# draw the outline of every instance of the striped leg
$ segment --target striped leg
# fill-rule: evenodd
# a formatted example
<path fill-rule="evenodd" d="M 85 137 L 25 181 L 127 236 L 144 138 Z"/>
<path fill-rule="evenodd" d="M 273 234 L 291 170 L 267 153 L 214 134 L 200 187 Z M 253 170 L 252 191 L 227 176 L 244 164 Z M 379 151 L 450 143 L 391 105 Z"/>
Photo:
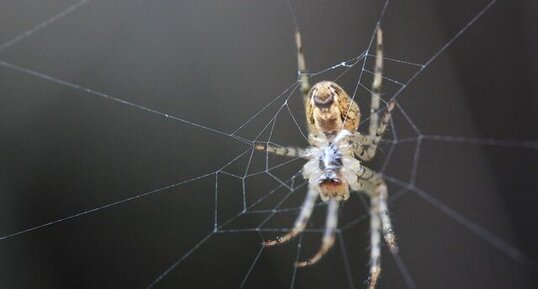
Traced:
<path fill-rule="evenodd" d="M 375 156 L 379 142 L 386 130 L 393 110 L 395 106 L 394 101 L 390 101 L 387 105 L 387 108 L 383 116 L 379 120 L 378 112 L 381 100 L 380 96 L 382 84 L 383 64 L 383 36 L 382 29 L 378 26 L 376 33 L 376 53 L 374 73 L 374 79 L 372 84 L 369 129 L 368 137 L 367 141 L 361 140 L 363 141 L 358 140 L 354 150 L 355 154 L 362 160 L 367 161 L 371 160 Z"/>
<path fill-rule="evenodd" d="M 388 210 L 387 203 L 387 195 L 388 197 L 387 187 L 385 183 L 381 181 L 374 189 L 374 195 L 373 199 L 377 199 L 379 209 L 379 213 L 381 218 L 382 229 L 385 241 L 392 253 L 397 253 L 398 249 L 394 232 L 392 226 Z"/>
<path fill-rule="evenodd" d="M 350 139 L 354 153 L 357 157 L 364 161 L 368 161 L 374 158 L 377 151 L 377 147 L 380 141 L 388 126 L 392 112 L 395 106 L 395 101 L 390 101 L 378 125 L 376 125 L 376 130 L 377 130 L 373 136 L 372 135 L 366 136 L 356 132 L 350 138 Z"/>
<path fill-rule="evenodd" d="M 335 234 L 337 226 L 339 201 L 331 198 L 328 202 L 328 210 L 327 214 L 326 225 L 322 242 L 322 246 L 314 256 L 308 260 L 295 263 L 296 267 L 302 267 L 312 265 L 318 262 L 330 249 L 334 245 L 335 239 Z"/>
<path fill-rule="evenodd" d="M 308 153 L 307 150 L 301 148 L 295 147 L 288 147 L 280 146 L 268 143 L 259 143 L 254 145 L 256 150 L 265 151 L 278 155 L 290 157 L 297 157 L 306 158 Z"/>
<path fill-rule="evenodd" d="M 370 274 L 368 282 L 368 288 L 373 289 L 376 287 L 377 281 L 381 272 L 380 258 L 381 248 L 380 243 L 381 238 L 380 235 L 381 223 L 379 215 L 379 207 L 376 199 L 372 198 L 371 200 L 370 215 L 371 244 L 370 267 Z"/>
<path fill-rule="evenodd" d="M 376 53 L 374 73 L 374 80 L 372 84 L 371 95 L 370 117 L 369 126 L 369 135 L 373 137 L 376 133 L 379 120 L 376 112 L 379 108 L 380 102 L 380 95 L 382 83 L 383 63 L 383 57 L 382 34 L 382 29 L 378 26 L 376 37 L 377 38 L 376 45 Z"/>
<path fill-rule="evenodd" d="M 387 186 L 381 176 L 365 166 L 361 166 L 357 174 L 359 180 L 357 183 L 356 187 L 368 193 L 371 200 L 372 209 L 375 209 L 380 218 L 383 233 L 385 241 L 391 252 L 396 253 L 398 250 L 396 239 L 392 226 L 387 204 L 388 192 Z"/>
<path fill-rule="evenodd" d="M 313 188 L 309 188 L 307 196 L 304 202 L 299 216 L 296 220 L 294 227 L 290 232 L 283 236 L 278 237 L 274 240 L 264 241 L 263 245 L 267 247 L 276 245 L 284 243 L 290 240 L 296 236 L 303 231 L 306 226 L 311 215 L 317 198 L 319 194 L 317 189 Z"/>
<path fill-rule="evenodd" d="M 302 43 L 301 34 L 299 30 L 297 29 L 295 33 L 296 46 L 297 50 L 298 64 L 298 69 L 300 80 L 300 89 L 306 102 L 308 93 L 311 87 L 309 81 L 308 76 L 306 72 L 306 65 L 304 53 Z"/>
<path fill-rule="evenodd" d="M 349 138 L 351 145 L 351 147 L 355 155 L 360 159 L 364 161 L 368 161 L 368 160 L 372 159 L 375 154 L 375 148 L 373 151 L 374 155 L 371 155 L 372 151 L 368 148 L 377 146 L 376 139 L 368 135 L 362 135 L 358 131 L 353 133 L 353 135 Z"/>

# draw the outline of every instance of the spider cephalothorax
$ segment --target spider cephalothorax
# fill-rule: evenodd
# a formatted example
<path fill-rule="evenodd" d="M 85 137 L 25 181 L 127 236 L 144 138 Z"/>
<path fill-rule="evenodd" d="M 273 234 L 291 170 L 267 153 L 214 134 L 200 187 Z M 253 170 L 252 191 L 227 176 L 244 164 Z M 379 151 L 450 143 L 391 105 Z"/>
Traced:
<path fill-rule="evenodd" d="M 299 32 L 296 33 L 296 42 L 298 50 L 298 63 L 300 74 L 300 85 L 304 100 L 310 147 L 305 149 L 290 147 L 284 147 L 267 144 L 257 144 L 256 149 L 287 156 L 304 158 L 308 161 L 303 167 L 303 177 L 308 180 L 308 192 L 298 217 L 289 233 L 270 241 L 263 242 L 265 246 L 271 246 L 287 242 L 304 230 L 311 215 L 318 197 L 327 203 L 327 219 L 321 248 L 312 258 L 295 264 L 300 267 L 315 264 L 327 253 L 334 244 L 338 218 L 338 209 L 340 202 L 349 199 L 351 191 L 364 192 L 370 197 L 370 210 L 371 244 L 369 289 L 374 289 L 381 271 L 380 260 L 381 232 L 392 253 L 398 251 L 388 212 L 387 203 L 388 192 L 387 187 L 381 175 L 362 165 L 360 161 L 368 162 L 375 156 L 378 144 L 387 128 L 395 103 L 390 101 L 383 116 L 379 118 L 378 113 L 380 98 L 379 94 L 382 77 L 382 63 L 381 29 L 377 29 L 377 40 L 375 73 L 371 91 L 370 124 L 368 133 L 364 136 L 358 132 L 360 117 L 359 107 L 340 86 L 331 81 L 323 81 L 316 84 L 310 89 Z"/>
<path fill-rule="evenodd" d="M 323 81 L 317 83 L 311 88 L 305 101 L 306 114 L 309 132 L 317 134 L 322 132 L 328 134 L 335 134 L 344 129 L 351 131 L 356 131 L 360 121 L 360 111 L 358 106 L 339 85 L 331 81 Z"/>
<path fill-rule="evenodd" d="M 353 153 L 349 144 L 345 139 L 347 136 L 352 135 L 346 130 L 341 130 L 337 136 L 330 140 L 322 133 L 315 139 L 315 145 L 309 149 L 308 157 L 310 160 L 304 165 L 303 174 L 304 178 L 309 180 L 312 184 L 319 186 L 320 196 L 323 201 L 328 201 L 330 197 L 339 201 L 349 199 L 349 187 L 357 183 L 357 177 L 352 168 L 357 169 L 360 167 L 360 162 L 353 157 Z"/>

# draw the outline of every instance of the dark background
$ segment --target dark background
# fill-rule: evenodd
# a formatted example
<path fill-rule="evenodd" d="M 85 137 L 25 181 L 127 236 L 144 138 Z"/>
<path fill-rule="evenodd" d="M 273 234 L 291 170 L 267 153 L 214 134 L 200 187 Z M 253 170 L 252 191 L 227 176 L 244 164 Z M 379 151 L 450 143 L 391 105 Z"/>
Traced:
<path fill-rule="evenodd" d="M 175 262 L 181 260 L 154 288 L 270 288 L 363 288 L 367 276 L 368 248 L 368 219 L 344 230 L 333 250 L 315 267 L 299 270 L 291 282 L 298 241 L 302 241 L 300 256 L 304 259 L 315 251 L 320 243 L 325 207 L 317 208 L 309 228 L 313 230 L 286 246 L 264 250 L 256 260 L 261 240 L 274 237 L 276 233 L 251 231 L 271 214 L 245 214 L 221 229 L 245 229 L 249 232 L 214 233 L 215 172 L 250 147 L 234 138 L 163 116 L 161 112 L 230 134 L 297 80 L 292 11 L 284 1 L 90 1 L 43 27 L 36 26 L 78 2 L 74 1 L 0 1 L 0 237 L 0 288 L 145 288 Z M 530 1 L 498 1 L 425 68 L 396 98 L 403 109 L 396 111 L 388 140 L 372 167 L 405 183 L 389 182 L 389 189 L 397 195 L 390 204 L 405 267 L 417 288 L 532 288 L 536 287 L 538 176 L 537 122 L 538 62 L 537 3 Z M 292 6 L 302 32 L 309 71 L 315 72 L 360 55 L 367 47 L 384 2 L 371 0 L 349 1 L 292 1 Z M 382 20 L 386 57 L 425 64 L 484 8 L 490 1 L 391 1 Z M 242 180 L 218 173 L 218 225 L 242 211 Z M 396 261 L 384 249 L 383 274 L 379 288 L 413 288 Z M 287 112 L 279 114 L 271 140 L 281 144 L 306 145 Z M 245 179 L 248 205 L 279 184 L 266 173 Z M 237 133 L 251 141 L 275 114 L 283 99 L 279 100 Z M 340 226 L 359 220 L 366 212 L 359 197 L 352 197 L 341 209 Z M 413 66 L 386 60 L 385 76 L 406 83 L 418 69 Z M 262 228 L 290 228 L 297 213 L 293 211 L 274 215 Z M 360 72 L 360 62 L 337 81 L 348 91 L 353 92 Z M 303 127 L 300 97 L 296 92 L 289 100 L 290 110 Z M 121 203 L 116 202 L 205 174 L 209 176 Z M 299 161 L 272 172 L 285 180 L 302 166 Z M 305 189 L 293 193 L 280 207 L 294 208 L 301 204 Z M 285 190 L 272 195 L 259 209 L 272 209 L 287 195 Z M 240 158 L 223 171 L 240 174 L 246 167 L 248 158 Z M 368 111 L 368 91 L 359 88 L 356 97 L 364 112 Z M 444 213 L 414 190 L 404 190 L 410 185 L 441 202 Z M 346 69 L 337 68 L 317 76 L 314 80 L 335 78 Z M 385 80 L 384 98 L 392 96 L 400 87 Z M 463 141 L 433 141 L 427 136 L 463 136 Z M 72 216 L 64 221 L 16 235 L 10 234 Z M 250 169 L 263 168 L 263 155 L 255 154 Z M 417 147 L 417 136 L 423 136 L 417 162 L 412 161 Z M 369 87 L 372 77 L 366 73 L 360 82 Z M 117 101 L 121 99 L 154 110 L 150 111 Z M 278 164 L 282 159 L 270 157 L 270 165 Z M 406 113 L 420 131 L 413 131 Z M 372 69 L 372 58 L 368 58 L 365 68 Z"/>

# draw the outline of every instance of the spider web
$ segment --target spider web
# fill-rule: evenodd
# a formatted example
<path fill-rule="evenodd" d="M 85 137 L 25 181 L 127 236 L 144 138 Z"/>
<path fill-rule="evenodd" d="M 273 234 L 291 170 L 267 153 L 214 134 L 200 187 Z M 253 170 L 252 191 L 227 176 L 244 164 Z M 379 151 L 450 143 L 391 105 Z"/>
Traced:
<path fill-rule="evenodd" d="M 79 21 L 100 30 L 100 23 L 108 21 L 127 30 L 113 15 L 114 8 L 121 9 L 125 18 L 143 22 L 149 27 L 160 15 L 167 25 L 175 25 L 174 8 L 184 10 L 183 3 L 151 5 L 141 1 L 109 3 L 88 0 L 60 2 L 48 6 L 51 17 L 26 29 L 19 28 L 0 43 L 0 65 L 10 97 L 5 99 L 6 107 L 20 109 L 17 98 L 32 98 L 20 120 L 4 117 L 2 130 L 11 137 L 3 140 L 4 151 L 15 151 L 15 143 L 33 139 L 12 133 L 19 130 L 44 131 L 62 139 L 36 153 L 51 171 L 43 174 L 21 170 L 11 181 L 13 160 L 3 160 L 5 194 L 2 204 L 3 221 L 0 239 L 2 266 L 2 288 L 40 287 L 183 288 L 361 288 L 368 275 L 368 199 L 354 194 L 340 211 L 336 246 L 318 265 L 304 269 L 293 268 L 294 261 L 307 258 L 318 248 L 323 230 L 325 207 L 320 201 L 306 231 L 288 245 L 264 249 L 260 243 L 290 230 L 305 195 L 305 182 L 299 172 L 305 161 L 274 156 L 252 150 L 253 142 L 306 146 L 306 133 L 298 80 L 291 73 L 267 82 L 275 65 L 258 52 L 260 37 L 271 32 L 249 30 L 238 21 L 240 46 L 251 47 L 251 55 L 244 55 L 252 67 L 224 58 L 203 59 L 216 62 L 221 71 L 204 71 L 204 62 L 177 62 L 164 56 L 153 59 L 157 64 L 145 62 L 133 68 L 144 70 L 188 64 L 193 78 L 177 80 L 177 76 L 155 72 L 155 77 L 143 83 L 132 83 L 121 68 L 126 58 L 118 58 L 116 53 L 143 56 L 123 45 L 108 47 L 105 39 L 93 39 L 113 52 L 107 58 L 117 70 L 102 75 L 101 70 L 80 70 L 69 63 L 80 54 L 53 51 L 65 43 L 84 49 L 73 44 L 83 38 L 63 39 L 62 34 L 92 35 L 87 26 L 58 26 Z M 367 165 L 382 173 L 390 188 L 389 203 L 402 254 L 397 256 L 383 250 L 381 288 L 444 288 L 507 288 L 531 288 L 531 277 L 538 269 L 536 261 L 518 248 L 482 150 L 486 147 L 503 154 L 520 153 L 536 157 L 537 141 L 477 137 L 470 116 L 456 89 L 446 92 L 427 85 L 438 77 L 454 83 L 453 77 L 444 72 L 446 51 L 475 26 L 488 25 L 480 21 L 497 4 L 495 0 L 477 3 L 474 9 L 458 10 L 465 18 L 446 38 L 425 40 L 404 31 L 410 28 L 392 19 L 411 17 L 413 5 L 381 1 L 335 4 L 335 14 L 347 10 L 347 5 L 357 5 L 371 16 L 365 19 L 358 37 L 332 59 L 317 60 L 328 51 L 315 40 L 348 39 L 312 15 L 307 14 L 307 3 L 286 2 L 271 5 L 236 3 L 246 11 L 278 16 L 289 21 L 280 28 L 292 39 L 294 27 L 302 28 L 311 83 L 324 79 L 337 80 L 358 102 L 367 116 L 374 56 L 373 43 L 375 27 L 379 24 L 385 28 L 383 102 L 394 99 L 399 103 L 378 157 Z M 120 34 L 143 51 L 153 49 L 170 56 L 166 43 L 138 42 L 137 36 L 127 32 Z M 229 53 L 234 47 L 223 37 L 207 43 L 206 53 Z M 242 85 L 242 79 L 217 81 L 232 66 L 246 79 L 257 76 L 254 86 Z M 203 33 L 183 35 L 176 36 L 160 31 L 147 31 L 153 40 L 187 36 L 204 44 Z M 202 13 L 211 5 L 205 3 L 188 6 L 201 22 L 219 21 Z M 287 67 L 295 67 L 295 53 L 291 39 L 281 54 Z M 227 22 L 238 15 L 233 5 L 214 4 Z M 101 89 L 117 78 L 136 89 L 135 95 L 124 95 L 121 86 Z M 77 179 L 77 185 L 55 184 L 51 179 Z M 147 100 L 167 84 L 163 99 Z M 23 165 L 37 161 L 35 156 L 15 158 Z M 61 106 L 64 111 L 57 116 L 48 112 L 49 106 Z M 417 99 L 416 89 L 429 90 L 428 98 Z M 67 68 L 55 74 L 58 56 Z M 19 185 L 30 179 L 41 191 Z M 42 100 L 29 86 L 53 97 Z M 397 32 L 404 34 L 408 44 L 399 43 Z M 29 53 L 40 44 L 42 55 Z M 180 53 L 192 53 L 192 47 L 181 47 Z M 49 53 L 53 60 L 38 61 Z M 192 86 L 202 78 L 208 83 Z M 362 120 L 361 132 L 369 121 Z M 182 95 L 186 86 L 191 95 Z M 450 119 L 455 110 L 459 118 Z"/>

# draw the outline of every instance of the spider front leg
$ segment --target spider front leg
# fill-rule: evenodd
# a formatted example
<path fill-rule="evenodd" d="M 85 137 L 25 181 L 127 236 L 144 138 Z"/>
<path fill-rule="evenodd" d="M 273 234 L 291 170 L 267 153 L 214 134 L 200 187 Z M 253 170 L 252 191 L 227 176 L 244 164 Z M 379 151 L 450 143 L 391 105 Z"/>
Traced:
<path fill-rule="evenodd" d="M 297 262 L 295 265 L 298 267 L 302 267 L 312 265 L 318 262 L 331 248 L 334 244 L 335 240 L 335 235 L 337 227 L 339 201 L 331 198 L 328 202 L 328 209 L 327 214 L 326 225 L 322 242 L 322 246 L 314 256 L 309 259 L 305 261 Z"/>
<path fill-rule="evenodd" d="M 369 289 L 374 289 L 381 272 L 380 257 L 381 250 L 380 241 L 380 231 L 382 231 L 384 236 L 385 241 L 392 254 L 396 254 L 398 250 L 389 215 L 387 205 L 387 187 L 383 180 L 379 177 L 376 181 L 366 181 L 370 183 L 370 189 L 368 192 L 370 196 L 370 216 L 371 238 L 371 253 L 370 268 Z"/>
<path fill-rule="evenodd" d="M 375 210 L 376 206 L 381 219 L 382 229 L 385 241 L 392 253 L 398 253 L 398 247 L 396 243 L 396 238 L 392 226 L 391 220 L 389 214 L 387 203 L 388 195 L 388 190 L 386 185 L 384 181 L 380 178 L 377 183 L 374 187 L 373 192 L 371 198 L 371 205 Z"/>
<path fill-rule="evenodd" d="M 311 184 L 299 216 L 296 220 L 293 228 L 290 232 L 285 235 L 278 237 L 274 240 L 265 241 L 263 244 L 265 247 L 272 246 L 284 243 L 290 240 L 296 236 L 303 231 L 306 226 L 311 215 L 316 201 L 319 194 L 318 190 Z"/>
<path fill-rule="evenodd" d="M 368 281 L 369 289 L 374 289 L 376 286 L 378 278 L 381 272 L 380 257 L 381 250 L 380 241 L 380 230 L 381 224 L 379 214 L 377 208 L 374 204 L 373 199 L 371 199 L 370 216 L 371 243 L 370 262 L 370 275 Z"/>
<path fill-rule="evenodd" d="M 365 166 L 361 166 L 357 173 L 358 181 L 352 188 L 353 190 L 360 191 L 365 191 L 369 196 L 371 200 L 371 214 L 374 213 L 380 218 L 383 233 L 385 241 L 391 252 L 396 253 L 398 249 L 387 206 L 388 192 L 387 186 L 381 176 Z"/>
<path fill-rule="evenodd" d="M 358 191 L 364 191 L 370 196 L 370 216 L 371 238 L 370 274 L 369 281 L 369 289 L 374 289 L 381 272 L 380 258 L 381 248 L 381 232 L 382 232 L 386 243 L 392 253 L 396 254 L 398 249 L 389 214 L 387 204 L 388 191 L 385 183 L 381 176 L 368 168 L 362 166 L 357 172 L 358 182 L 353 185 L 352 189 Z"/>

